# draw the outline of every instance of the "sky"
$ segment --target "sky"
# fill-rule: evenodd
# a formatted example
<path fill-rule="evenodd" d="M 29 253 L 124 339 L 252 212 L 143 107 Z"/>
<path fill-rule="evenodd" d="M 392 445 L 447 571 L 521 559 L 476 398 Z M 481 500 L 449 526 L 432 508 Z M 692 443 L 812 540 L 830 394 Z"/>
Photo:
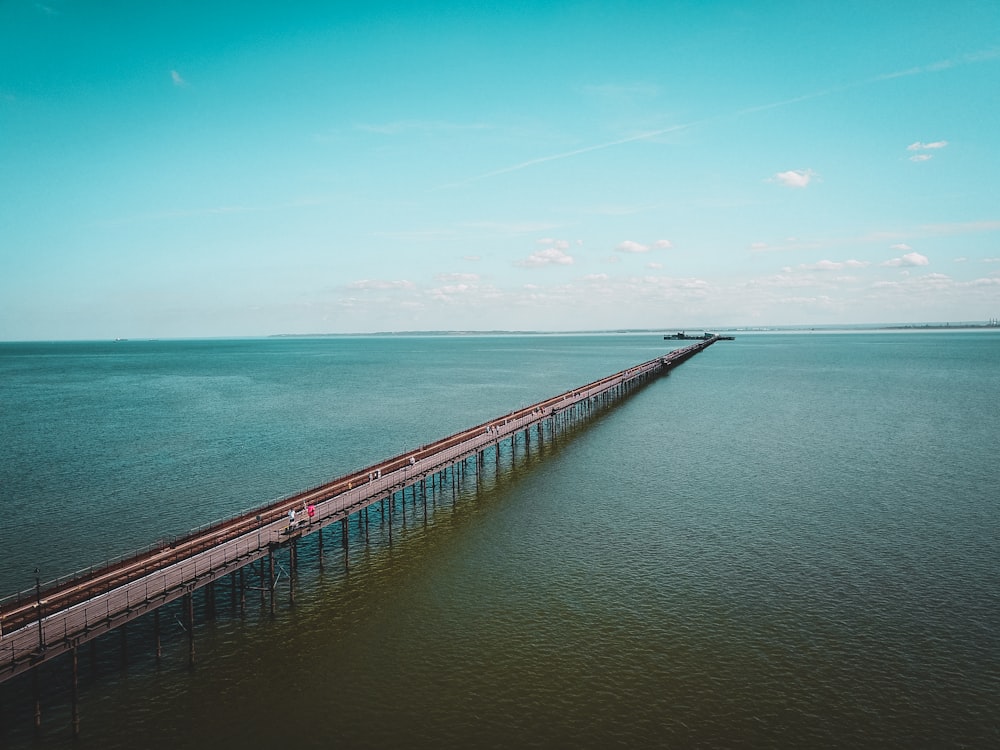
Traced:
<path fill-rule="evenodd" d="M 0 0 L 0 340 L 218 337 L 399 331 L 598 330 L 982 321 L 1000 315 L 1000 4 L 994 0 L 836 0 L 533 2 L 252 2 Z"/>

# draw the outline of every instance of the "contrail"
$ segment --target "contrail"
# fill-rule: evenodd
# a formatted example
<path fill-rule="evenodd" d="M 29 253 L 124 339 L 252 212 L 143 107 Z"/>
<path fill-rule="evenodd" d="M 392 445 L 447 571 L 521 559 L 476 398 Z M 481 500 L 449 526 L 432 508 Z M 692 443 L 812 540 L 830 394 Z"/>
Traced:
<path fill-rule="evenodd" d="M 648 139 L 668 133 L 683 130 L 701 123 L 692 123 L 676 125 L 671 127 L 647 132 L 613 141 L 586 147 L 567 152 L 541 157 L 468 178 L 462 181 L 450 184 L 443 187 L 456 187 L 480 180 L 507 173 L 520 170 L 541 163 L 563 159 L 598 150 L 609 148 L 631 142 Z"/>
<path fill-rule="evenodd" d="M 897 78 L 942 71 L 961 65 L 990 61 L 1000 58 L 1000 48 L 992 48 L 958 57 L 891 73 L 883 74 L 859 81 L 832 87 L 784 100 L 742 109 L 727 115 L 720 115 L 643 133 L 633 136 L 561 153 L 540 157 L 478 175 L 453 183 L 443 185 L 438 189 L 457 187 L 500 175 L 521 170 L 542 163 L 570 158 L 579 155 L 688 129 L 713 121 L 786 106 L 808 100 L 823 97 L 846 90 Z"/>

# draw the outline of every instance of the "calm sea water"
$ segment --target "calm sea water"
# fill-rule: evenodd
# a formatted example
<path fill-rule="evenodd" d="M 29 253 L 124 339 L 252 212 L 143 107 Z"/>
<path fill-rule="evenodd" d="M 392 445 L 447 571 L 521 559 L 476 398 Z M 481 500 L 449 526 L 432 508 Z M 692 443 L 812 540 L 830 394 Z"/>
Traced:
<path fill-rule="evenodd" d="M 329 536 L 323 570 L 313 542 L 302 551 L 294 607 L 283 597 L 272 620 L 252 590 L 242 617 L 220 592 L 220 616 L 197 627 L 198 665 L 186 668 L 186 637 L 172 609 L 167 613 L 163 663 L 153 664 L 148 626 L 130 625 L 125 663 L 117 633 L 81 658 L 81 740 L 70 739 L 66 664 L 56 663 L 44 674 L 42 735 L 33 737 L 25 682 L 0 685 L 0 745 L 85 748 L 268 747 L 992 747 L 1000 745 L 1000 479 L 998 465 L 1000 335 L 994 332 L 758 334 L 720 342 L 571 435 L 487 467 L 482 489 L 408 506 L 408 524 L 390 549 L 373 513 L 369 546 L 352 523 L 349 572 Z M 0 345 L 0 592 L 10 592 L 71 571 L 281 496 L 650 358 L 671 345 L 655 335 L 597 336 L 367 338 Z"/>

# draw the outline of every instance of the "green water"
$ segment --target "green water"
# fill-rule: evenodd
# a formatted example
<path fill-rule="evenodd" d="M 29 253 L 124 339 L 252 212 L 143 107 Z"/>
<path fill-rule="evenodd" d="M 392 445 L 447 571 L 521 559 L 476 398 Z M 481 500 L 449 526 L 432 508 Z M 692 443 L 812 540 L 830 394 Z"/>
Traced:
<path fill-rule="evenodd" d="M 252 589 L 242 616 L 223 585 L 214 622 L 199 608 L 196 667 L 187 669 L 187 641 L 173 608 L 166 610 L 163 662 L 154 664 L 148 623 L 129 626 L 127 668 L 117 633 L 81 650 L 81 739 L 69 736 L 68 665 L 54 663 L 43 681 L 44 731 L 32 738 L 29 681 L 0 685 L 5 740 L 10 747 L 843 747 L 990 747 L 1000 743 L 1000 623 L 997 437 L 1000 337 L 990 333 L 753 334 L 717 344 L 570 435 L 485 465 L 483 483 L 407 505 L 407 525 L 390 546 L 375 511 L 368 546 L 352 518 L 348 571 L 331 534 L 321 571 L 314 541 L 302 548 L 294 607 L 282 576 L 274 619 Z M 60 519 L 26 533 L 7 525 L 2 533 L 7 591 L 22 585 L 27 565 L 69 570 L 122 545 L 136 546 L 310 484 L 655 356 L 668 342 L 646 336 L 148 343 L 127 351 L 116 345 L 51 345 L 38 351 L 3 349 L 3 512 Z"/>

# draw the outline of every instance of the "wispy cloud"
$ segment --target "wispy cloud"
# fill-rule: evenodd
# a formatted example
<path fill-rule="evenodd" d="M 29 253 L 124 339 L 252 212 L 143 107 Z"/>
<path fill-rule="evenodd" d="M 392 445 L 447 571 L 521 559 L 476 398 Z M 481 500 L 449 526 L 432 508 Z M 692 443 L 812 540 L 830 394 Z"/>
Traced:
<path fill-rule="evenodd" d="M 471 123 L 467 124 L 430 120 L 405 120 L 381 124 L 361 123 L 355 125 L 356 130 L 383 135 L 396 135 L 409 132 L 432 133 L 451 133 L 465 131 L 491 130 L 491 125 L 480 123 Z"/>
<path fill-rule="evenodd" d="M 349 289 L 368 290 L 381 290 L 414 289 L 416 285 L 412 282 L 407 280 L 392 280 L 365 279 L 352 282 L 347 285 Z"/>
<path fill-rule="evenodd" d="M 326 205 L 330 203 L 332 199 L 326 198 L 306 198 L 279 204 L 252 206 L 237 205 L 206 207 L 202 208 L 167 210 L 93 222 L 96 226 L 113 227 L 145 222 L 217 216 L 221 216 L 300 209 Z"/>
<path fill-rule="evenodd" d="M 919 231 L 923 234 L 945 235 L 1000 231 L 1000 220 L 986 220 L 982 221 L 960 222 L 922 225 Z"/>
<path fill-rule="evenodd" d="M 822 260 L 815 263 L 807 264 L 801 264 L 797 267 L 799 270 L 818 271 L 838 271 L 846 269 L 859 269 L 868 267 L 871 262 L 851 259 L 846 261 L 838 261 Z M 792 269 L 785 269 L 786 273 Z"/>
<path fill-rule="evenodd" d="M 178 87 L 185 87 L 189 85 L 185 79 L 181 75 L 177 70 L 171 70 L 170 73 L 171 79 L 174 85 Z"/>
<path fill-rule="evenodd" d="M 987 49 L 965 54 L 958 57 L 942 60 L 922 66 L 917 66 L 907 69 L 879 75 L 865 82 L 866 83 L 916 75 L 939 72 L 963 65 L 989 61 L 1000 58 L 1000 47 Z"/>
<path fill-rule="evenodd" d="M 1000 220 L 982 220 L 982 221 L 929 224 L 895 230 L 880 230 L 856 236 L 828 237 L 806 239 L 797 237 L 788 237 L 779 242 L 773 243 L 758 241 L 751 243 L 750 250 L 756 253 L 768 252 L 813 251 L 856 245 L 881 244 L 892 242 L 890 249 L 902 252 L 909 252 L 913 247 L 902 241 L 930 237 L 958 235 L 1000 231 Z"/>
<path fill-rule="evenodd" d="M 948 141 L 942 140 L 941 141 L 929 142 L 926 143 L 918 141 L 907 146 L 907 150 L 913 152 L 922 152 L 930 150 L 938 150 L 944 148 L 948 145 Z M 916 153 L 909 159 L 914 162 L 920 162 L 927 161 L 933 158 L 933 154 L 921 153 Z"/>
<path fill-rule="evenodd" d="M 569 158 L 596 151 L 610 148 L 621 145 L 650 139 L 670 133 L 684 130 L 698 123 L 690 124 L 682 124 L 646 132 L 636 135 L 560 153 L 540 157 L 472 177 L 443 187 L 460 187 L 481 180 L 517 171 L 540 164 Z"/>

